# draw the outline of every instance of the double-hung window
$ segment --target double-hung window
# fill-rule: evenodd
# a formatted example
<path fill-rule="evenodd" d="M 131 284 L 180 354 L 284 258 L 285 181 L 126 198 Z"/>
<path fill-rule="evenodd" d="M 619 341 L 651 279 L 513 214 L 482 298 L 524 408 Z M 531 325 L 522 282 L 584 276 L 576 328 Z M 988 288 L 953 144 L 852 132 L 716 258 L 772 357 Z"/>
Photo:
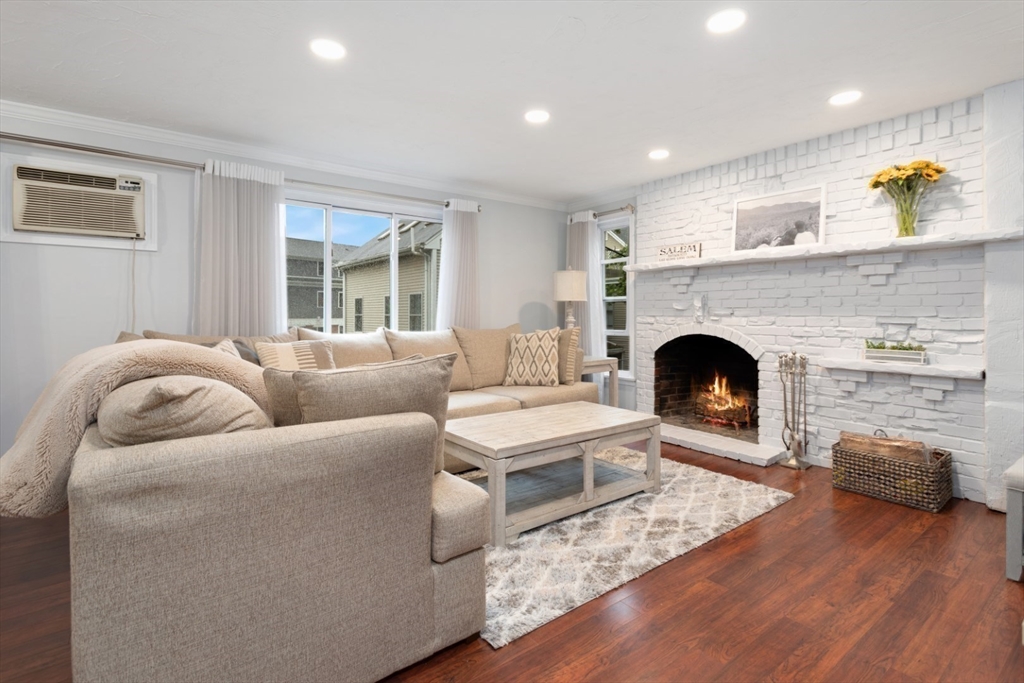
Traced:
<path fill-rule="evenodd" d="M 619 369 L 627 376 L 632 375 L 633 323 L 632 274 L 625 272 L 624 267 L 633 262 L 631 250 L 633 227 L 633 213 L 617 213 L 603 220 L 599 218 L 597 226 L 603 238 L 602 268 L 604 289 L 603 294 L 604 323 L 607 346 L 606 355 L 619 359 Z"/>
<path fill-rule="evenodd" d="M 423 318 L 422 311 L 423 293 L 411 293 L 409 296 L 409 331 L 419 331 L 423 330 Z"/>
<path fill-rule="evenodd" d="M 288 325 L 338 333 L 372 331 L 383 326 L 396 330 L 433 329 L 436 317 L 439 265 L 442 236 L 441 207 L 432 205 L 389 204 L 389 200 L 326 196 L 294 189 L 287 196 L 284 211 L 285 226 L 288 317 Z"/>

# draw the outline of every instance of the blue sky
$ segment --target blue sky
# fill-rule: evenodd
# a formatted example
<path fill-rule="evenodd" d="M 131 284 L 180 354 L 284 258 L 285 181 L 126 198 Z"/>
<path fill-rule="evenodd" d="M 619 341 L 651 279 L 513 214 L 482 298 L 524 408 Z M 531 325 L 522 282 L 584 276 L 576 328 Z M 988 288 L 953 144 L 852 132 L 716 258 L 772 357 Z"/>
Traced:
<path fill-rule="evenodd" d="M 332 242 L 336 244 L 361 245 L 372 239 L 390 227 L 390 218 L 379 216 L 371 216 L 334 211 L 332 225 Z M 319 241 L 324 240 L 324 209 L 288 204 L 286 208 L 286 233 L 287 237 Z"/>

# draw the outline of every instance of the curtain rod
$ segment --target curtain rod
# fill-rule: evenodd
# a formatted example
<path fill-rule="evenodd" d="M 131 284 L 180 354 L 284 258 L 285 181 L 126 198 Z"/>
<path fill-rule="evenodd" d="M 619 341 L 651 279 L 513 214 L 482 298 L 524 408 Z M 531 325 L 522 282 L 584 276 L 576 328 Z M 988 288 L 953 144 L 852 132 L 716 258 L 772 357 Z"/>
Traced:
<path fill-rule="evenodd" d="M 192 162 L 128 152 L 114 149 L 4 132 L 0 131 L 0 140 L 4 140 L 114 157 L 193 170 L 205 170 L 205 162 Z M 313 182 L 290 179 L 286 179 L 285 184 L 314 187 L 381 198 L 401 200 L 444 207 L 449 206 L 447 201 L 430 200 L 387 193 L 371 191 Z"/>
<path fill-rule="evenodd" d="M 192 170 L 205 168 L 205 163 L 191 162 L 126 152 L 107 148 L 86 145 L 4 132 L 0 132 L 0 139 L 24 143 L 71 150 L 107 156 L 112 156 L 151 163 L 184 168 Z"/>
<path fill-rule="evenodd" d="M 314 187 L 331 190 L 340 191 L 350 194 L 357 194 L 372 197 L 391 199 L 447 207 L 448 201 L 432 200 L 374 191 L 343 187 L 329 184 L 290 179 L 286 179 L 285 183 L 290 185 Z"/>
<path fill-rule="evenodd" d="M 635 207 L 631 204 L 627 204 L 627 205 L 617 208 L 598 213 L 595 213 L 595 216 L 599 218 L 604 216 L 613 214 L 621 212 L 626 212 L 631 214 L 635 212 Z"/>

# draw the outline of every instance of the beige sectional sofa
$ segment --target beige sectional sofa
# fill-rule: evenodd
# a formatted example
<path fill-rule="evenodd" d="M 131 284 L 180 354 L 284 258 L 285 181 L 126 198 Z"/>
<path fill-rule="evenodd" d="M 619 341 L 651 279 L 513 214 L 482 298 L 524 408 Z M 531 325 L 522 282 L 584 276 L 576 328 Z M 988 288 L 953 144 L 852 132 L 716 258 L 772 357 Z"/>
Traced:
<path fill-rule="evenodd" d="M 379 679 L 481 630 L 485 615 L 484 545 L 489 541 L 488 494 L 448 472 L 468 469 L 461 461 L 439 458 L 437 435 L 443 410 L 399 413 L 273 428 L 258 394 L 266 389 L 262 370 L 238 359 L 238 372 L 250 386 L 229 388 L 249 404 L 246 430 L 128 445 L 103 440 L 115 427 L 130 429 L 138 420 L 138 394 L 125 385 L 99 402 L 98 422 L 87 429 L 73 458 L 67 489 L 71 522 L 73 667 L 75 680 L 220 681 L 286 680 L 363 681 Z M 445 419 L 581 400 L 597 402 L 597 385 L 581 382 L 582 354 L 565 340 L 558 387 L 502 387 L 512 327 L 501 330 L 327 335 L 302 329 L 274 337 L 272 341 L 328 338 L 338 367 L 456 353 Z M 138 342 L 109 353 L 113 364 L 140 352 L 158 355 L 167 351 Z M 196 414 L 238 426 L 229 407 L 207 405 Z M 217 350 L 191 351 L 189 367 L 226 362 Z M 210 344 L 220 339 L 146 333 L 147 338 Z M 189 376 L 175 381 L 219 384 L 218 380 Z M 236 344 L 251 345 L 253 339 L 237 338 Z"/>

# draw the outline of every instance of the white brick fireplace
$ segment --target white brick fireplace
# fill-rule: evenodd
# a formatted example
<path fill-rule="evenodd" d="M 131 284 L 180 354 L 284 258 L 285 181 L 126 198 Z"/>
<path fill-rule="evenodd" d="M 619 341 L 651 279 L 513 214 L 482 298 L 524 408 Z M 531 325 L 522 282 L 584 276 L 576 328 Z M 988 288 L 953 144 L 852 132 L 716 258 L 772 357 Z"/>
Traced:
<path fill-rule="evenodd" d="M 954 452 L 954 495 L 1005 507 L 999 475 L 1024 449 L 1024 369 L 1021 332 L 1024 302 L 1024 200 L 1011 195 L 1022 188 L 1020 80 L 973 98 L 656 181 L 642 187 L 637 200 L 636 235 L 637 263 L 629 268 L 634 273 L 636 406 L 639 411 L 655 412 L 655 352 L 676 338 L 697 334 L 730 340 L 757 361 L 757 446 L 719 435 L 664 430 L 670 440 L 752 462 L 771 463 L 781 453 L 782 405 L 777 355 L 794 350 L 809 356 L 808 393 L 809 458 L 816 465 L 829 466 L 831 446 L 842 429 L 870 433 L 879 428 Z M 734 199 L 822 184 L 827 188 L 825 244 L 732 254 L 730 243 Z M 918 238 L 894 239 L 894 214 L 887 200 L 866 188 L 871 174 L 885 166 L 921 158 L 937 160 L 950 171 L 922 204 Z M 929 350 L 929 365 L 867 363 L 859 358 L 866 338 L 921 343 Z M 702 257 L 695 261 L 657 262 L 658 247 L 701 241 Z M 1016 182 L 993 189 L 986 177 L 995 164 L 1016 174 Z"/>

